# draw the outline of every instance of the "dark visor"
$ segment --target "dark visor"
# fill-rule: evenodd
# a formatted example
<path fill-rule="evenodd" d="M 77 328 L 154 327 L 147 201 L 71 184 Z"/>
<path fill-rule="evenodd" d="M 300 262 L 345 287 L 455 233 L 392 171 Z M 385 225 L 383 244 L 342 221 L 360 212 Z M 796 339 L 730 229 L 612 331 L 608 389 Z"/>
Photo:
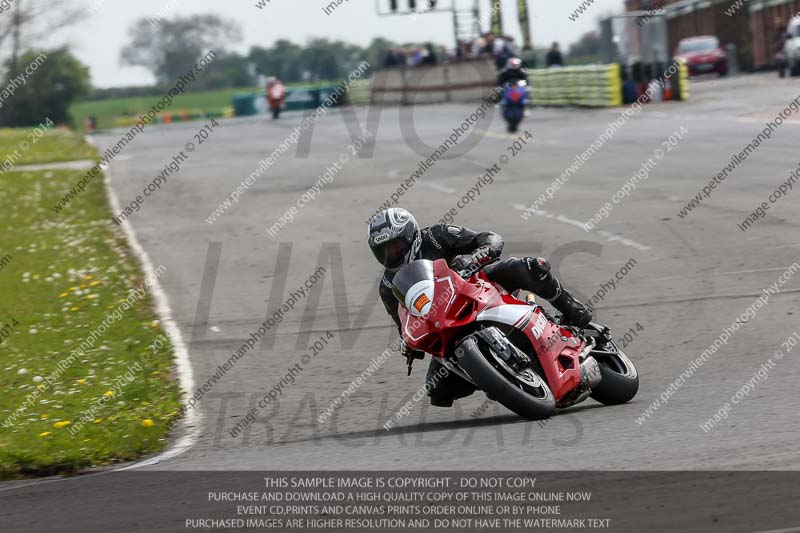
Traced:
<path fill-rule="evenodd" d="M 394 269 L 402 265 L 411 246 L 402 239 L 393 239 L 384 243 L 372 247 L 373 253 L 379 262 L 389 269 Z"/>

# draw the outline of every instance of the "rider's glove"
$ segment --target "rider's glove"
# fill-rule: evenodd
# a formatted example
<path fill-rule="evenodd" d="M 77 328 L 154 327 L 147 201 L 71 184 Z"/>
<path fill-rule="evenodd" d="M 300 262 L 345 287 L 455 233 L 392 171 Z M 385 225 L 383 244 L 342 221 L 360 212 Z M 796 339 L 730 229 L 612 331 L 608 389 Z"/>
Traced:
<path fill-rule="evenodd" d="M 473 264 L 477 267 L 482 267 L 491 262 L 493 258 L 489 247 L 485 246 L 474 251 L 471 255 L 471 260 Z"/>
<path fill-rule="evenodd" d="M 401 348 L 401 354 L 407 359 L 418 359 L 420 360 L 424 359 L 425 353 L 421 351 L 412 348 L 408 346 L 404 339 Z"/>
<path fill-rule="evenodd" d="M 413 362 L 418 359 L 420 360 L 424 359 L 425 353 L 421 351 L 415 350 L 409 347 L 403 339 L 401 350 L 402 355 L 406 358 L 407 366 L 407 375 L 410 376 L 412 370 Z"/>
<path fill-rule="evenodd" d="M 461 272 L 474 272 L 478 270 L 482 267 L 491 262 L 493 258 L 489 247 L 482 247 L 475 250 L 472 254 L 457 256 L 453 261 L 451 267 L 455 270 Z"/>
<path fill-rule="evenodd" d="M 450 267 L 454 270 L 458 272 L 470 271 L 473 267 L 472 260 L 471 262 L 470 256 L 465 256 L 456 256 L 451 263 Z"/>

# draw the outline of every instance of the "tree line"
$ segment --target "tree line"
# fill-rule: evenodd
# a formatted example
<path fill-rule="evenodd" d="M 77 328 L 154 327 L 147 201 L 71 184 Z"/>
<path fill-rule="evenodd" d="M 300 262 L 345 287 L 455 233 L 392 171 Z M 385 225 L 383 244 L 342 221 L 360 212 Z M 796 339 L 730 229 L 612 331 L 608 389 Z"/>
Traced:
<path fill-rule="evenodd" d="M 36 46 L 44 33 L 75 23 L 81 19 L 79 10 L 69 8 L 65 0 L 51 0 L 62 9 L 54 14 L 40 3 L 17 0 L 14 14 L 0 23 L 0 90 L 15 84 L 30 61 L 44 54 L 48 59 L 19 86 L 15 87 L 14 104 L 0 106 L 0 126 L 22 126 L 39 124 L 45 117 L 57 122 L 69 122 L 68 109 L 74 101 L 153 95 L 169 87 L 201 57 L 213 49 L 216 58 L 187 90 L 194 91 L 254 87 L 261 76 L 277 76 L 287 83 L 339 82 L 365 61 L 374 68 L 381 65 L 390 49 L 418 46 L 426 43 L 398 43 L 378 37 L 365 47 L 339 40 L 313 38 L 302 44 L 281 38 L 269 46 L 252 46 L 246 54 L 233 49 L 242 41 L 242 30 L 235 21 L 213 14 L 178 16 L 168 19 L 139 19 L 129 27 L 127 44 L 120 53 L 120 65 L 145 67 L 157 81 L 147 86 L 92 90 L 89 69 L 75 58 L 66 47 L 50 50 L 40 50 Z M 585 62 L 598 47 L 597 35 L 587 34 L 570 50 Z"/>

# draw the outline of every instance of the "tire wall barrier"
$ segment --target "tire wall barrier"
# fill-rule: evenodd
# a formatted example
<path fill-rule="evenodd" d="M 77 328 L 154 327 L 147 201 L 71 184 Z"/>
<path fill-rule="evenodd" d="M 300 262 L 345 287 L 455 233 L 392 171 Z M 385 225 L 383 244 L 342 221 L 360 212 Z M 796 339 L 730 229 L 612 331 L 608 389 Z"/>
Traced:
<path fill-rule="evenodd" d="M 683 60 L 679 60 L 679 72 L 678 76 L 679 84 L 679 100 L 683 101 L 687 101 L 689 98 L 689 71 L 687 63 Z"/>
<path fill-rule="evenodd" d="M 546 106 L 563 106 L 572 105 L 592 107 L 616 107 L 622 105 L 622 84 L 619 64 L 599 65 L 575 66 L 533 70 L 529 72 L 531 100 L 533 105 Z"/>

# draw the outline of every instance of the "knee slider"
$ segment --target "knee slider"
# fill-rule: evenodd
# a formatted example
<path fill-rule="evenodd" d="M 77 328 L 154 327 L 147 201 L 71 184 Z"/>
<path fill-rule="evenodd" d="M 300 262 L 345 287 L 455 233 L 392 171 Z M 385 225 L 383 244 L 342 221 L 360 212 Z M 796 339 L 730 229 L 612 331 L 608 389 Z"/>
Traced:
<path fill-rule="evenodd" d="M 536 279 L 543 281 L 547 279 L 551 273 L 551 264 L 546 258 L 540 257 L 533 258 L 528 256 L 525 260 L 528 270 L 534 277 Z"/>

